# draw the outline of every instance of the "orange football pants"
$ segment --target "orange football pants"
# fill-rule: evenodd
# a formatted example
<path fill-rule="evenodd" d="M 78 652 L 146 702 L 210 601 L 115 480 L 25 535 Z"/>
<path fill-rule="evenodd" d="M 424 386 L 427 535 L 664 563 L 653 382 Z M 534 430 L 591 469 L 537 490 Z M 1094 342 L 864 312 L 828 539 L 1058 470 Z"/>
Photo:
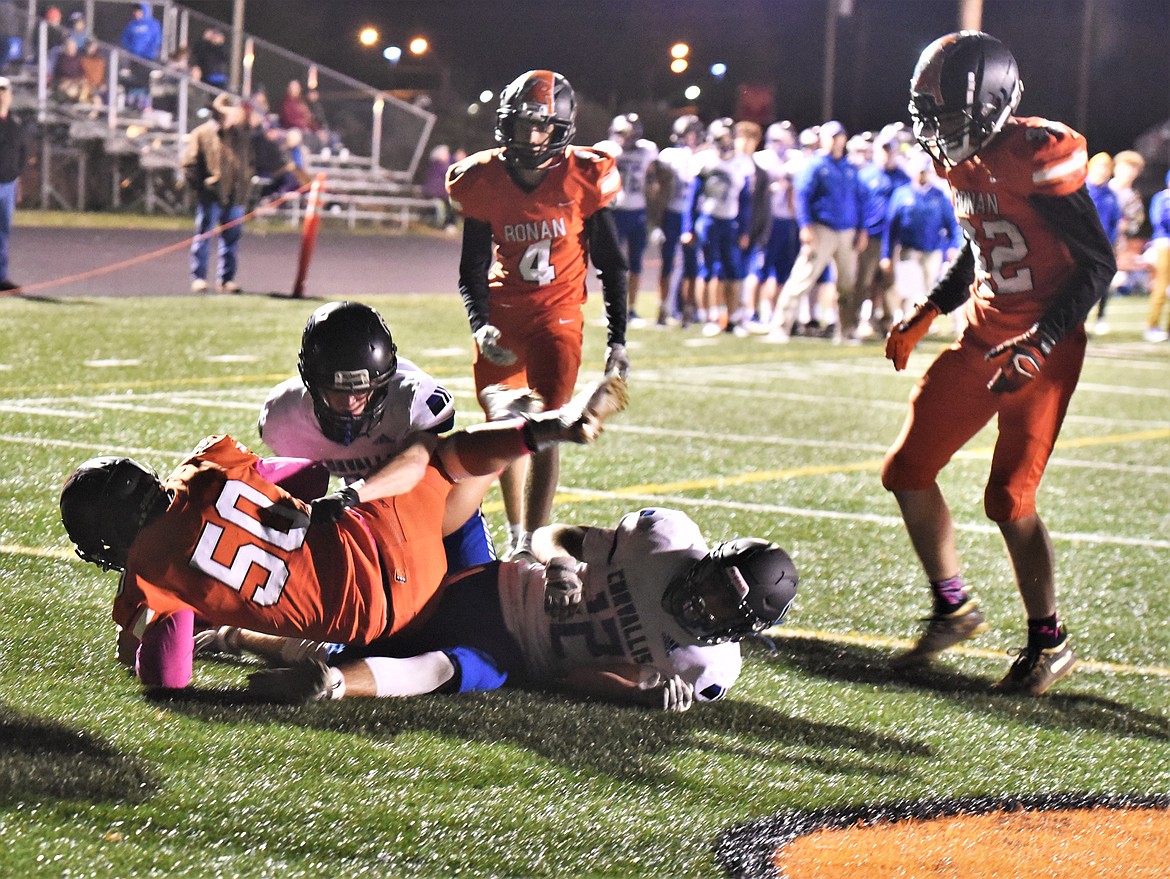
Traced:
<path fill-rule="evenodd" d="M 994 522 L 1015 521 L 1036 513 L 1035 496 L 1059 432 L 1082 367 L 1086 345 L 1083 326 L 1056 344 L 1036 378 L 1026 387 L 1012 394 L 993 394 L 987 387 L 997 367 L 984 359 L 988 348 L 965 338 L 940 354 L 911 393 L 909 411 L 900 435 L 886 455 L 882 471 L 882 485 L 889 490 L 923 490 L 933 485 L 938 474 L 957 452 L 994 417 L 998 417 L 998 428 L 984 500 L 985 514 Z"/>
<path fill-rule="evenodd" d="M 542 305 L 499 307 L 493 302 L 489 320 L 501 331 L 500 344 L 517 355 L 516 363 L 501 367 L 481 357 L 476 349 L 473 367 L 477 392 L 493 384 L 501 384 L 511 388 L 529 387 L 541 395 L 547 410 L 556 408 L 568 403 L 573 394 L 582 360 L 584 316 L 579 305 L 552 307 Z"/>

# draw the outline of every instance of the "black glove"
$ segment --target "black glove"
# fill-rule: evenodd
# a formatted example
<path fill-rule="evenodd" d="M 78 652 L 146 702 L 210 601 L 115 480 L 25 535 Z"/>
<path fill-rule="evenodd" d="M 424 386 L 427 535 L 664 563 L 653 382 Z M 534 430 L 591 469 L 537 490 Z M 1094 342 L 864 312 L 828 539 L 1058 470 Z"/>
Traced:
<path fill-rule="evenodd" d="M 999 394 L 1016 392 L 1027 386 L 1041 370 L 1055 343 L 1034 327 L 1028 331 L 995 347 L 988 352 L 985 359 L 990 362 L 996 362 L 999 368 L 987 385 L 993 393 Z"/>
<path fill-rule="evenodd" d="M 345 510 L 359 503 L 358 491 L 347 485 L 336 492 L 317 499 L 310 502 L 311 513 L 310 520 L 312 524 L 333 524 L 340 520 Z"/>

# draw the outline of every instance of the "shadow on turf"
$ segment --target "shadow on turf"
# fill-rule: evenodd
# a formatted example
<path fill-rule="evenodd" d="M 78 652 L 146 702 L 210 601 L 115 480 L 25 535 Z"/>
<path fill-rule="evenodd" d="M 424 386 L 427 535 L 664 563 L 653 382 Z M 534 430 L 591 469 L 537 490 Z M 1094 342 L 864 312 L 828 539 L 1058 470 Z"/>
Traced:
<path fill-rule="evenodd" d="M 962 700 L 969 706 L 1050 727 L 1074 730 L 1085 729 L 1120 736 L 1170 740 L 1170 718 L 1144 711 L 1107 698 L 1054 689 L 1041 698 L 998 695 L 991 691 L 992 680 L 962 673 L 947 665 L 945 660 L 915 670 L 897 670 L 889 666 L 890 653 L 877 648 L 779 636 L 770 638 L 775 648 L 771 661 L 781 662 L 810 675 L 857 683 L 930 690 L 947 697 Z M 1059 685 L 1066 689 L 1075 679 L 1075 675 Z"/>
<path fill-rule="evenodd" d="M 89 734 L 75 730 L 58 723 L 16 713 L 0 706 L 0 806 L 49 800 L 97 802 L 138 802 L 146 800 L 160 787 L 144 764 Z"/>
<path fill-rule="evenodd" d="M 254 704 L 243 689 L 187 689 L 154 693 L 150 698 L 161 706 L 210 723 L 279 723 L 388 740 L 407 733 L 427 732 L 457 740 L 518 746 L 555 763 L 651 784 L 671 779 L 670 758 L 681 749 L 697 749 L 716 757 L 722 754 L 773 765 L 779 771 L 794 764 L 810 765 L 823 771 L 890 776 L 903 772 L 897 767 L 905 756 L 930 756 L 930 748 L 916 741 L 847 726 L 792 717 L 769 706 L 732 700 L 699 705 L 683 715 L 569 699 L 557 694 L 514 689 L 483 693 L 403 699 L 356 699 L 294 707 Z"/>

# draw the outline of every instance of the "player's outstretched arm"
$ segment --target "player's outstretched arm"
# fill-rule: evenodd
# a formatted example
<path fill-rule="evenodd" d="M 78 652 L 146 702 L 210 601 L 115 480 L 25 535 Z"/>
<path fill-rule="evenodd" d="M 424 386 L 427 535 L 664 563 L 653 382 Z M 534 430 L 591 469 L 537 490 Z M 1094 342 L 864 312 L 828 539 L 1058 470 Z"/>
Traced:
<path fill-rule="evenodd" d="M 665 676 L 650 666 L 615 662 L 610 664 L 582 666 L 574 669 L 556 682 L 564 691 L 602 700 L 635 705 L 672 712 L 687 711 L 694 703 L 694 687 L 678 675 Z"/>

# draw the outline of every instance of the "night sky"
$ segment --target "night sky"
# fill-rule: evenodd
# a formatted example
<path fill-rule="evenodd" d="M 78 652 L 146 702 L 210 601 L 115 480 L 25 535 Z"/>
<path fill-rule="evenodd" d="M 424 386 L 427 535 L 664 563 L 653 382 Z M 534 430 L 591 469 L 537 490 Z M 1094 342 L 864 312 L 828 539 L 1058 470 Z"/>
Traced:
<path fill-rule="evenodd" d="M 416 84 L 408 69 L 394 70 L 376 50 L 359 46 L 356 33 L 366 24 L 378 27 L 385 43 L 424 33 L 435 48 L 427 64 L 447 66 L 451 91 L 469 103 L 484 88 L 494 92 L 526 69 L 546 67 L 566 74 L 583 100 L 599 107 L 602 116 L 650 106 L 678 107 L 683 85 L 697 83 L 706 89 L 697 107 L 705 119 L 733 112 L 740 83 L 759 83 L 773 89 L 777 118 L 790 118 L 801 128 L 821 121 L 827 0 L 328 0 L 247 0 L 245 29 L 379 88 L 395 89 Z M 1047 116 L 1083 128 L 1092 151 L 1128 149 L 1140 133 L 1170 118 L 1170 2 L 1166 0 L 983 0 L 983 29 L 1001 38 L 1018 58 L 1025 89 L 1020 114 Z M 851 131 L 876 128 L 890 120 L 906 120 L 907 84 L 919 51 L 932 39 L 957 27 L 959 0 L 853 0 L 853 15 L 839 19 L 836 76 L 831 116 L 842 120 Z M 1088 98 L 1083 126 L 1077 117 L 1084 4 L 1093 8 Z M 669 46 L 680 39 L 692 45 L 692 74 L 676 76 L 667 70 Z M 185 5 L 230 22 L 231 0 L 192 0 Z M 714 60 L 728 64 L 728 74 L 719 82 L 706 71 Z"/>

